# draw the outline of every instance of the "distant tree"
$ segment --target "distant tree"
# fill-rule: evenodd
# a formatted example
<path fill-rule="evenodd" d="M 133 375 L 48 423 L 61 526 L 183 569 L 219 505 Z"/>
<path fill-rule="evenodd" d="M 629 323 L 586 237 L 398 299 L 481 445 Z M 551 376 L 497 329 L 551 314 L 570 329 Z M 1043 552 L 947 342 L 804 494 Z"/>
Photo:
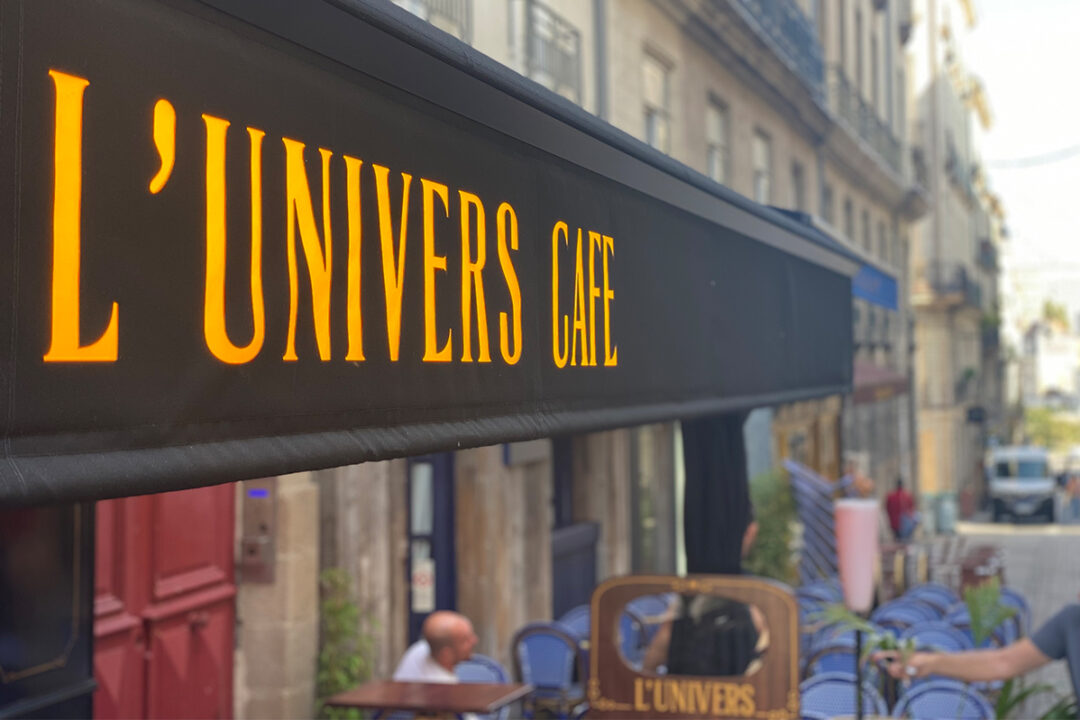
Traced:
<path fill-rule="evenodd" d="M 1050 323 L 1057 323 L 1065 329 L 1069 330 L 1069 323 L 1067 311 L 1064 305 L 1060 304 L 1048 299 L 1044 302 L 1043 311 L 1043 320 Z"/>
<path fill-rule="evenodd" d="M 1052 450 L 1064 450 L 1080 443 L 1080 423 L 1072 421 L 1047 408 L 1027 408 L 1024 417 L 1025 433 L 1033 444 L 1045 447 Z"/>

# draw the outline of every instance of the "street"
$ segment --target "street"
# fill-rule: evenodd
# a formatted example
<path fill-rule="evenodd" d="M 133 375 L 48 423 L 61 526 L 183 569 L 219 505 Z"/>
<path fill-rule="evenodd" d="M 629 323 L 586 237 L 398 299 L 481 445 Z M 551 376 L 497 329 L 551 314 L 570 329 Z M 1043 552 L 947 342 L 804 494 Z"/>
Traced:
<path fill-rule="evenodd" d="M 968 547 L 980 544 L 995 544 L 1004 551 L 1006 584 L 1022 592 L 1031 605 L 1033 628 L 1037 628 L 1065 604 L 1077 602 L 1080 589 L 1080 526 L 1058 525 L 1022 525 L 962 522 L 958 524 L 958 533 L 966 538 Z M 1053 663 L 1030 676 L 1029 682 L 1049 683 L 1059 695 L 1069 695 L 1072 691 L 1065 661 Z M 1029 702 L 1027 710 L 1021 717 L 1039 717 L 1052 703 L 1049 695 L 1044 695 Z"/>

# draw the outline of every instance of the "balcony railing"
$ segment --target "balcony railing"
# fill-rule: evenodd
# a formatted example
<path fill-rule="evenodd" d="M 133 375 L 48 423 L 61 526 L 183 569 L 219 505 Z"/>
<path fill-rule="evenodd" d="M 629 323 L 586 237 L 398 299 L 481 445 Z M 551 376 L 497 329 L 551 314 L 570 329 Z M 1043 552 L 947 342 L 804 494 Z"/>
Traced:
<path fill-rule="evenodd" d="M 743 11 L 744 15 L 772 48 L 800 77 L 818 100 L 825 100 L 823 55 L 814 25 L 794 0 L 711 0 L 715 2 L 729 2 Z"/>
<path fill-rule="evenodd" d="M 880 119 L 876 110 L 862 98 L 861 94 L 840 67 L 832 66 L 830 70 L 830 103 L 832 111 L 848 125 L 851 131 L 863 139 L 878 155 L 884 162 L 896 172 L 901 172 L 901 144 L 888 126 Z"/>
<path fill-rule="evenodd" d="M 932 262 L 916 270 L 916 285 L 922 285 L 924 289 L 943 299 L 953 299 L 961 304 L 981 309 L 982 301 L 982 288 L 964 265 L 953 263 L 938 263 Z"/>
<path fill-rule="evenodd" d="M 471 42 L 471 0 L 394 0 L 395 3 L 440 29 L 467 43 Z"/>
<path fill-rule="evenodd" d="M 544 86 L 580 104 L 581 100 L 581 39 L 579 29 L 546 6 L 536 0 L 526 0 L 525 16 L 526 74 Z"/>
<path fill-rule="evenodd" d="M 981 268 L 993 272 L 998 269 L 998 255 L 996 247 L 989 239 L 984 238 L 979 241 L 979 247 L 977 256 L 977 260 Z"/>

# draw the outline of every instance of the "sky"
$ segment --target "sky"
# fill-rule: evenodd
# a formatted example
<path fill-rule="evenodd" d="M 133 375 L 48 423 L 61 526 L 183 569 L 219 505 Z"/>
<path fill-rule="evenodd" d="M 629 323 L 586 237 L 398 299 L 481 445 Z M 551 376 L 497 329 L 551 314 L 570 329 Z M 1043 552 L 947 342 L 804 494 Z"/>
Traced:
<path fill-rule="evenodd" d="M 1080 274 L 1080 97 L 1076 80 L 1080 67 L 1080 0 L 976 0 L 978 23 L 965 39 L 962 51 L 964 64 L 984 81 L 994 118 L 993 126 L 977 140 L 994 189 L 1000 194 L 1006 209 L 1007 224 L 1011 233 L 1009 254 L 1016 265 L 1036 264 L 1060 269 L 1072 264 Z M 1076 148 L 1076 153 L 1063 160 L 1020 169 L 1006 168 L 1007 161 L 1050 154 L 1065 148 Z"/>

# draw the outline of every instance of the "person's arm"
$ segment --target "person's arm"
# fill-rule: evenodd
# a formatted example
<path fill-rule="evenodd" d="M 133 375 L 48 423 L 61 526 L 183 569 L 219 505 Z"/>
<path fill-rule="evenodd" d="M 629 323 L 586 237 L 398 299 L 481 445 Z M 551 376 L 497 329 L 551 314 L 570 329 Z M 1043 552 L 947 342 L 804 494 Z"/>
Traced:
<path fill-rule="evenodd" d="M 648 673 L 655 673 L 658 667 L 666 663 L 669 649 L 673 622 L 669 620 L 662 623 L 645 652 L 642 665 L 642 671 Z"/>
<path fill-rule="evenodd" d="M 1008 679 L 1032 671 L 1050 662 L 1051 658 L 1041 652 L 1030 639 L 1025 638 L 1004 648 L 950 653 L 916 652 L 911 656 L 906 664 L 902 662 L 899 653 L 893 651 L 874 655 L 875 659 L 889 661 L 888 671 L 895 679 L 920 678 L 929 675 L 937 675 L 954 678 L 966 682 L 985 682 Z"/>

